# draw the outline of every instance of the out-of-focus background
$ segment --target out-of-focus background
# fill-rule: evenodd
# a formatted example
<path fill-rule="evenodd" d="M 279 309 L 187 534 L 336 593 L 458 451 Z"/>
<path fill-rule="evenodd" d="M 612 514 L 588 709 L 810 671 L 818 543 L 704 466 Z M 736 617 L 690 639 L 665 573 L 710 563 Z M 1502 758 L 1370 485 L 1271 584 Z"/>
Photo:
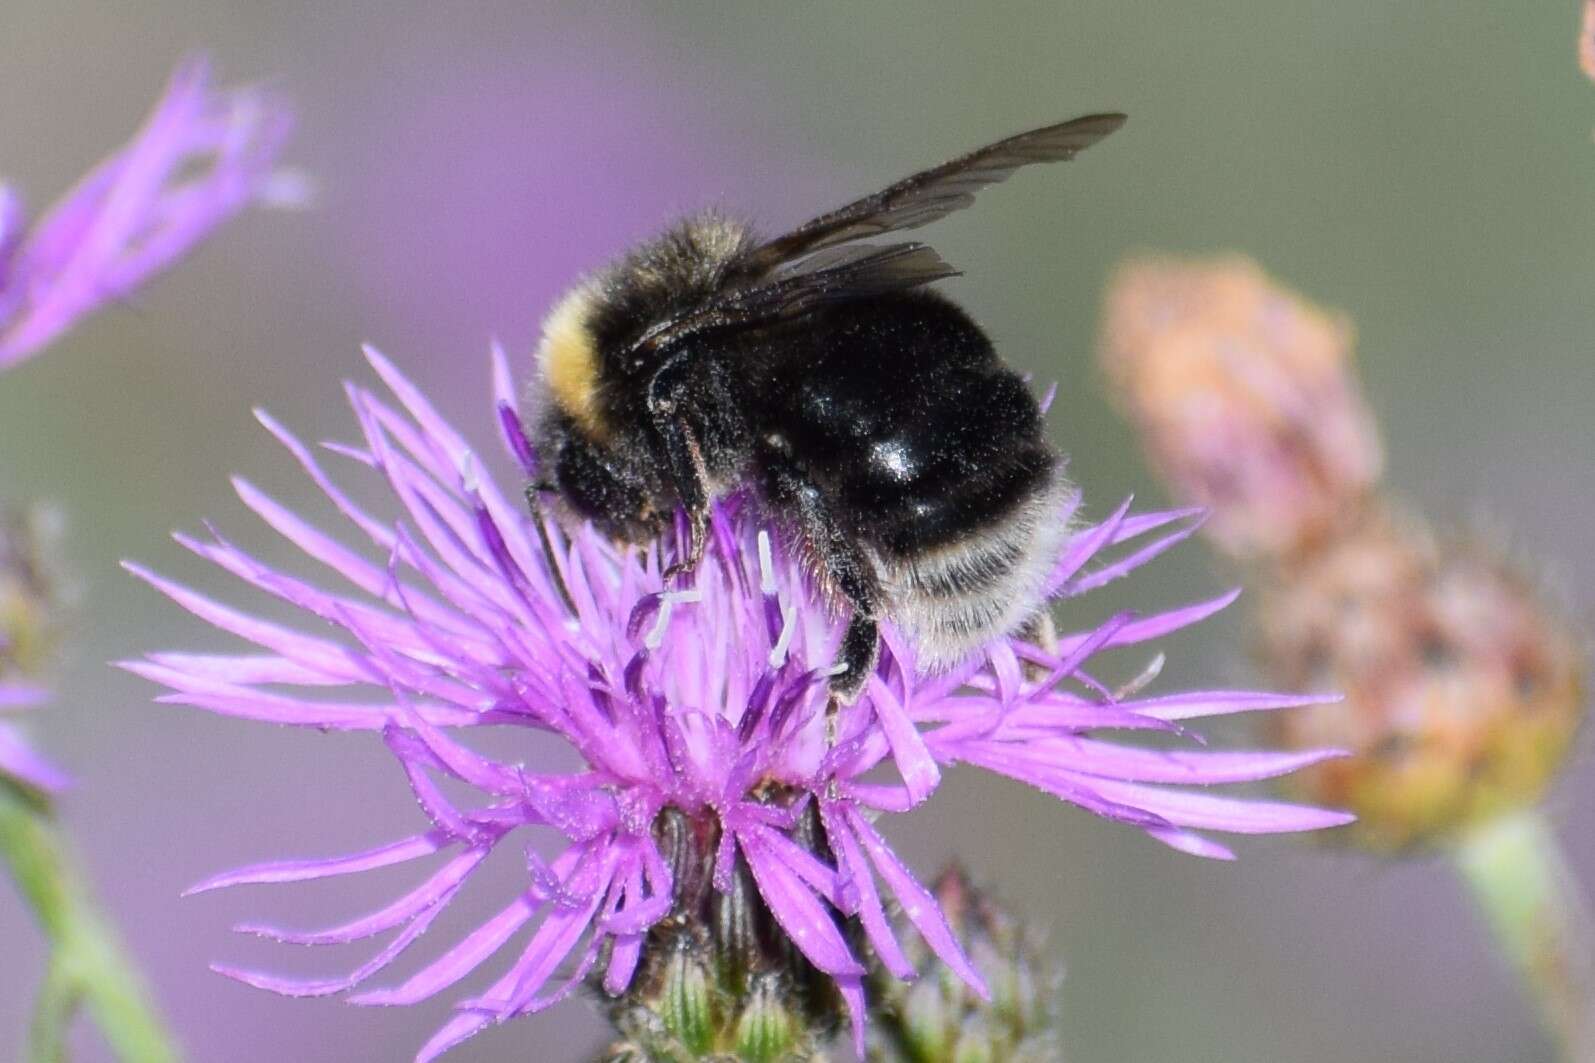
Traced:
<path fill-rule="evenodd" d="M 102 890 L 196 1061 L 405 1059 L 448 1014 L 448 1000 L 397 1012 L 283 1000 L 210 974 L 211 959 L 325 972 L 355 966 L 364 952 L 302 953 L 235 937 L 227 927 L 248 916 L 311 926 L 390 894 L 398 878 L 180 900 L 180 890 L 212 871 L 261 858 L 341 852 L 403 835 L 421 820 L 379 742 L 266 728 L 150 704 L 150 687 L 101 663 L 151 649 L 225 644 L 116 567 L 131 556 L 206 587 L 236 591 L 165 538 L 204 519 L 274 557 L 275 543 L 231 495 L 226 476 L 238 470 L 290 501 L 310 496 L 248 411 L 262 404 L 308 438 L 349 436 L 339 381 L 363 372 L 358 343 L 379 344 L 491 449 L 486 342 L 498 335 L 525 370 L 540 316 L 566 282 L 683 209 L 714 202 L 782 226 L 999 135 L 1093 109 L 1130 112 L 1127 129 L 1073 164 L 1024 173 L 936 231 L 936 245 L 969 275 L 950 284 L 1014 363 L 1063 383 L 1050 426 L 1098 515 L 1131 491 L 1159 500 L 1126 426 L 1106 407 L 1091 355 L 1106 272 L 1132 249 L 1244 250 L 1311 297 L 1355 316 L 1364 375 L 1389 441 L 1392 484 L 1439 513 L 1503 522 L 1575 605 L 1595 601 L 1588 530 L 1595 501 L 1595 90 L 1574 64 L 1574 3 L 1135 3 L 672 5 L 474 5 L 156 0 L 118 6 L 79 0 L 6 0 L 0 9 L 0 169 L 37 207 L 132 131 L 180 56 L 204 48 L 226 81 L 268 80 L 297 101 L 301 126 L 287 156 L 321 186 L 312 211 L 244 217 L 128 305 L 100 314 L 47 354 L 0 379 L 0 497 L 53 499 L 67 513 L 83 598 L 57 705 L 31 722 L 38 740 L 82 779 L 62 807 Z M 1188 858 L 1017 786 L 954 771 L 933 807 L 892 824 L 893 840 L 924 873 L 956 853 L 1040 924 L 1069 970 L 1061 995 L 1070 1060 L 1221 1063 L 1550 1060 L 1550 1049 L 1448 870 L 1438 862 L 1383 863 L 1281 839 L 1244 842 L 1233 866 Z M 604 1033 L 590 1003 L 490 1031 L 451 1059 L 584 1059 Z M 0 889 L 0 1059 L 18 1049 L 40 968 L 40 942 L 17 902 Z M 1208 594 L 1235 578 L 1194 544 L 1086 608 L 1095 616 Z M 1246 680 L 1240 613 L 1173 642 L 1165 685 Z M 1595 773 L 1582 755 L 1551 806 L 1581 876 L 1595 882 Z M 503 901 L 515 870 L 466 892 L 430 936 L 454 935 Z"/>

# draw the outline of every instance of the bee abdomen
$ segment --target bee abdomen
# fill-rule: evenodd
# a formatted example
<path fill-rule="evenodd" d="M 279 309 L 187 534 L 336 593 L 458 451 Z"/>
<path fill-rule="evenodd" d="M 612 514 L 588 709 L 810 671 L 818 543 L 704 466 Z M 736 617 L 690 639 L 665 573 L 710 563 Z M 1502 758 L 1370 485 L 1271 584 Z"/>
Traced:
<path fill-rule="evenodd" d="M 908 555 L 882 560 L 882 574 L 894 621 L 915 646 L 921 667 L 935 669 L 950 666 L 987 641 L 1018 630 L 1044 606 L 1043 585 L 1068 531 L 1063 514 L 1070 487 L 1055 469 L 1046 484 L 999 519 L 956 541 Z"/>

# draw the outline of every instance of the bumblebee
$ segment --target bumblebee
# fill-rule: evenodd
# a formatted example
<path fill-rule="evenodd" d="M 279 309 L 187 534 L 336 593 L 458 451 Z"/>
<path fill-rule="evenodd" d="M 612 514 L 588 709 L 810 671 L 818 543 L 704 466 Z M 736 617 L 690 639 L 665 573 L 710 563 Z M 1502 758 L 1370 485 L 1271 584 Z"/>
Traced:
<path fill-rule="evenodd" d="M 1058 516 L 1067 491 L 1059 457 L 1044 439 L 1040 407 L 1022 377 L 1000 360 L 987 336 L 961 308 L 926 286 L 959 273 L 923 242 L 874 240 L 928 224 L 971 204 L 977 191 L 1032 163 L 1066 160 L 1123 125 L 1124 115 L 1101 113 L 1022 133 L 910 177 L 768 240 L 741 222 L 713 213 L 689 217 L 581 282 L 560 300 L 544 322 L 530 419 L 545 471 L 527 492 L 534 509 L 552 492 L 565 511 L 623 542 L 649 542 L 684 511 L 687 531 L 666 580 L 690 571 L 702 560 L 711 500 L 748 486 L 803 550 L 818 584 L 851 613 L 829 681 L 833 699 L 854 701 L 878 662 L 878 622 L 888 617 L 906 634 L 925 668 L 947 667 L 987 640 L 1016 631 L 1040 615 L 1042 583 L 1067 531 Z"/>

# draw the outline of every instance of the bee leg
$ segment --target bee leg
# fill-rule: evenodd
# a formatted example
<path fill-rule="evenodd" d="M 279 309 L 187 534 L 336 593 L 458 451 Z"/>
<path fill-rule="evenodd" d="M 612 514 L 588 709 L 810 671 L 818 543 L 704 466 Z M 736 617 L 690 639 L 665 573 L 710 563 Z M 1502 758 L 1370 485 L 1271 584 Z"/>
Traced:
<path fill-rule="evenodd" d="M 570 614 L 575 617 L 578 611 L 561 574 L 560 568 L 556 561 L 554 547 L 546 524 L 545 509 L 541 497 L 542 492 L 549 489 L 548 485 L 536 482 L 527 485 L 525 495 L 531 514 L 533 524 L 543 551 L 549 574 L 561 600 Z"/>
<path fill-rule="evenodd" d="M 709 512 L 708 478 L 700 444 L 688 425 L 666 414 L 655 418 L 655 427 L 663 442 L 669 470 L 680 502 L 688 518 L 688 537 L 684 552 L 664 573 L 666 583 L 695 570 L 705 553 Z"/>
<path fill-rule="evenodd" d="M 879 635 L 878 620 L 855 611 L 845 632 L 838 654 L 837 664 L 840 670 L 831 677 L 826 722 L 828 746 L 835 746 L 837 739 L 838 719 L 841 707 L 855 701 L 879 661 Z"/>
<path fill-rule="evenodd" d="M 665 572 L 663 578 L 667 583 L 695 570 L 704 555 L 707 539 L 708 511 L 706 507 L 698 510 L 687 509 L 688 525 L 688 544 L 685 556 L 670 566 Z"/>
<path fill-rule="evenodd" d="M 1056 656 L 1058 648 L 1058 636 L 1055 622 L 1049 610 L 1044 606 L 1021 627 L 1018 633 L 1021 638 L 1034 643 L 1047 654 Z M 1049 669 L 1033 662 L 1024 664 L 1024 673 L 1028 679 L 1039 682 L 1047 678 L 1051 674 Z"/>
<path fill-rule="evenodd" d="M 861 545 L 851 539 L 832 517 L 821 490 L 788 462 L 778 462 L 765 468 L 770 488 L 782 508 L 794 515 L 804 547 L 816 563 L 820 582 L 852 606 L 852 615 L 837 654 L 837 669 L 829 681 L 830 697 L 827 708 L 827 735 L 834 746 L 839 709 L 855 701 L 876 667 L 879 656 L 879 621 L 886 599 L 874 568 Z"/>

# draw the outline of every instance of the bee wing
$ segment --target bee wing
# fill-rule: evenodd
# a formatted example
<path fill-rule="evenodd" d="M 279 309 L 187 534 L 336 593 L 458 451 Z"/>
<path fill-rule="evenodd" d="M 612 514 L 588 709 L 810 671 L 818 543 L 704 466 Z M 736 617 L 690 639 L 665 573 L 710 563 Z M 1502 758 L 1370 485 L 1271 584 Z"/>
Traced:
<path fill-rule="evenodd" d="M 818 217 L 750 252 L 738 271 L 744 276 L 757 276 L 812 253 L 841 244 L 925 225 L 971 204 L 978 189 L 1003 181 L 1020 167 L 1032 163 L 1067 160 L 1121 127 L 1127 118 L 1121 113 L 1089 115 L 1016 135 L 904 179 L 883 190 Z"/>
<path fill-rule="evenodd" d="M 960 274 L 933 249 L 917 241 L 882 245 L 856 245 L 826 249 L 779 268 L 749 286 L 730 288 L 697 310 L 659 325 L 639 338 L 637 348 L 662 349 L 690 335 L 713 330 L 764 327 L 797 319 L 826 304 L 910 289 Z"/>
<path fill-rule="evenodd" d="M 821 304 L 906 290 L 960 274 L 933 249 L 917 241 L 882 245 L 866 244 L 827 248 L 773 272 L 767 283 L 728 291 L 726 297 L 747 319 L 763 321 L 786 320 L 806 314 Z"/>

